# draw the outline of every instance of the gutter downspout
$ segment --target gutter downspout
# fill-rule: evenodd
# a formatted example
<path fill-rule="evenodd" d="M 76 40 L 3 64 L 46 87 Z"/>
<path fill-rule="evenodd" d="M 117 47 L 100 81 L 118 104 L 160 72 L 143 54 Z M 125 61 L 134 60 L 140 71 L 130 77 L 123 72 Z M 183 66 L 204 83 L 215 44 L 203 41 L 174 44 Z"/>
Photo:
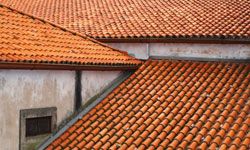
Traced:
<path fill-rule="evenodd" d="M 74 107 L 74 111 L 77 112 L 78 112 L 81 106 L 82 98 L 81 91 L 82 93 L 82 86 L 81 81 L 82 71 L 75 71 L 75 96 Z"/>

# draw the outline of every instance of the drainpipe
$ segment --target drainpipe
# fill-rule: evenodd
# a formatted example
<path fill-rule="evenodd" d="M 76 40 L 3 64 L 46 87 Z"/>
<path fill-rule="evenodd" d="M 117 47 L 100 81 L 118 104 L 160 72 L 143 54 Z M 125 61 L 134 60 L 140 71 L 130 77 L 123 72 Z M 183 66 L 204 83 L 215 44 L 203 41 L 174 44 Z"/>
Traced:
<path fill-rule="evenodd" d="M 149 43 L 147 43 L 147 58 L 148 60 L 150 56 L 150 52 Z"/>
<path fill-rule="evenodd" d="M 75 78 L 75 98 L 74 107 L 74 111 L 76 112 L 80 109 L 82 100 L 82 96 L 81 93 L 82 89 L 81 80 L 82 71 L 76 71 Z"/>

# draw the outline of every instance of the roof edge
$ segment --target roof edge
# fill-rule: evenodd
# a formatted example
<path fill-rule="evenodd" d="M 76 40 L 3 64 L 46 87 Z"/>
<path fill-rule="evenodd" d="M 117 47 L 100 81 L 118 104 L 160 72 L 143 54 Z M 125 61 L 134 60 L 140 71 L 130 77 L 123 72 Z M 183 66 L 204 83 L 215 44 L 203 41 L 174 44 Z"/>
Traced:
<path fill-rule="evenodd" d="M 62 30 L 66 32 L 68 32 L 74 35 L 80 36 L 82 38 L 87 39 L 93 42 L 103 46 L 106 47 L 110 48 L 115 51 L 121 52 L 121 53 L 129 55 L 128 54 L 128 53 L 124 51 L 119 50 L 112 47 L 103 43 L 92 38 L 88 37 L 88 35 L 83 35 L 77 32 L 73 31 L 69 29 L 59 25 L 51 22 L 47 20 L 45 20 L 41 18 L 28 14 L 18 10 L 5 5 L 1 3 L 0 2 L 0 7 L 4 7 L 10 10 L 18 13 L 29 17 L 33 19 L 36 19 L 44 23 L 47 23 Z"/>
<path fill-rule="evenodd" d="M 128 78 L 134 73 L 132 72 L 128 71 L 124 73 L 123 73 L 109 84 L 100 94 L 97 94 L 98 97 L 95 96 L 90 99 L 88 104 L 87 102 L 83 107 L 82 105 L 82 110 L 68 122 L 60 129 L 57 131 L 37 147 L 39 148 L 37 149 L 41 150 L 45 149 L 50 144 L 61 135 L 71 126 L 79 119 L 80 119 L 86 114 L 99 103 L 106 97 L 107 97 L 109 93 L 110 93 L 116 88 L 124 81 Z"/>
<path fill-rule="evenodd" d="M 174 37 L 168 36 L 170 37 L 141 37 L 135 38 L 137 37 L 125 38 L 106 38 L 92 37 L 96 40 L 107 43 L 139 43 L 137 42 L 144 43 L 186 43 L 202 43 L 207 44 L 205 43 L 220 44 L 250 44 L 250 37 L 243 37 L 245 38 L 238 37 L 234 37 L 216 36 L 217 37 L 211 36 L 203 36 L 181 37 Z"/>
<path fill-rule="evenodd" d="M 149 56 L 149 59 L 154 60 L 180 60 L 191 61 L 208 62 L 226 62 L 243 63 L 250 63 L 250 57 L 248 58 L 241 58 L 237 59 L 231 58 L 212 58 L 196 57 L 186 57 L 170 56 L 157 56 L 151 55 L 153 56 Z"/>
<path fill-rule="evenodd" d="M 65 64 L 59 64 L 39 63 L 40 64 L 32 63 L 14 63 L 0 62 L 0 69 L 21 69 L 40 70 L 101 70 L 99 71 L 106 70 L 134 70 L 140 67 L 140 65 L 102 65 L 83 65 Z"/>

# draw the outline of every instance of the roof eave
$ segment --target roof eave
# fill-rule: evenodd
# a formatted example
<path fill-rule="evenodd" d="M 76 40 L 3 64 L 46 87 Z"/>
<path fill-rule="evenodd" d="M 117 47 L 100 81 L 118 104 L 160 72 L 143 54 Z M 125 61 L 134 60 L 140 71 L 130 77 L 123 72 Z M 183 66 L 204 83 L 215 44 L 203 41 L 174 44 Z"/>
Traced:
<path fill-rule="evenodd" d="M 133 64 L 131 65 L 100 65 L 102 64 L 96 65 L 83 65 L 65 64 L 56 64 L 36 63 L 15 63 L 1 62 L 0 65 L 0 69 L 18 69 L 37 70 L 98 70 L 102 71 L 115 70 L 136 70 L 140 65 Z"/>
<path fill-rule="evenodd" d="M 108 38 L 92 37 L 101 42 L 108 43 L 202 43 L 207 44 L 205 43 L 212 44 L 250 44 L 250 37 L 245 38 L 241 37 L 228 37 L 230 38 L 224 37 L 208 37 L 202 36 L 198 37 L 199 36 L 195 37 L 139 37 L 117 38 Z"/>

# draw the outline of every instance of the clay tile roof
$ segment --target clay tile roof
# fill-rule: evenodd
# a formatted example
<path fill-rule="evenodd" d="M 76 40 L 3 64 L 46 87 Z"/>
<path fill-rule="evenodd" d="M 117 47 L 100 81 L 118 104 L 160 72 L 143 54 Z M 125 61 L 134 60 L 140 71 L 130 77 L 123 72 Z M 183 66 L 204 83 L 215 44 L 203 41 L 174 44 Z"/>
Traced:
<path fill-rule="evenodd" d="M 37 1 L 31 0 L 0 0 L 1 2 L 19 10 L 35 15 L 80 33 L 89 35 L 89 36 L 97 39 L 108 38 L 114 39 L 119 38 L 187 38 L 194 37 L 229 39 L 242 39 L 247 38 L 249 41 L 250 31 L 250 0 L 73 0 L 41 0 Z"/>
<path fill-rule="evenodd" d="M 250 63 L 216 62 L 209 62 L 165 60 L 154 61 L 150 60 L 143 65 L 133 74 L 97 105 L 69 128 L 49 145 L 46 149 L 71 149 L 75 148 L 114 149 L 118 148 L 121 149 L 174 149 L 178 148 L 183 149 L 230 149 L 250 149 L 250 70 Z"/>
<path fill-rule="evenodd" d="M 34 17 L 26 15 L 22 13 L 6 7 L 0 4 L 0 63 L 12 63 L 45 64 L 68 64 L 80 66 L 83 65 L 88 65 L 92 66 L 96 65 L 115 66 L 137 66 L 142 62 L 130 56 L 126 53 L 112 48 L 100 43 L 96 41 L 67 30 L 58 26 Z"/>

